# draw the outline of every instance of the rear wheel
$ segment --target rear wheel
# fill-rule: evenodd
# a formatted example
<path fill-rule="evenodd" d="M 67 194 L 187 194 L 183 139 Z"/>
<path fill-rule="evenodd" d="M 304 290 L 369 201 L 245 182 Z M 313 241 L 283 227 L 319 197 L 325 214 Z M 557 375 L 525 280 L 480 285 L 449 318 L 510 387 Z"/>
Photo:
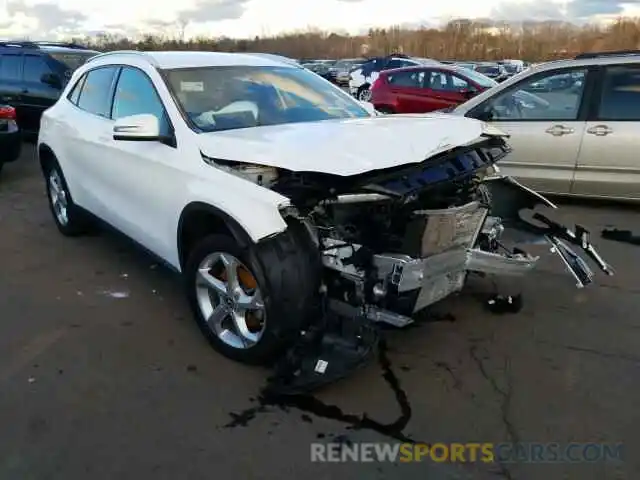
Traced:
<path fill-rule="evenodd" d="M 235 239 L 225 235 L 211 235 L 200 240 L 190 253 L 184 270 L 186 294 L 199 327 L 214 349 L 226 357 L 248 364 L 269 364 L 291 344 L 313 315 L 313 300 L 318 290 L 319 274 L 316 278 L 310 259 L 289 234 L 285 232 L 264 245 L 242 248 Z"/>
<path fill-rule="evenodd" d="M 53 216 L 55 224 L 60 232 L 66 236 L 77 236 L 86 233 L 89 228 L 89 221 L 85 213 L 74 203 L 70 193 L 64 176 L 57 162 L 53 162 L 44 172 L 50 210 Z"/>

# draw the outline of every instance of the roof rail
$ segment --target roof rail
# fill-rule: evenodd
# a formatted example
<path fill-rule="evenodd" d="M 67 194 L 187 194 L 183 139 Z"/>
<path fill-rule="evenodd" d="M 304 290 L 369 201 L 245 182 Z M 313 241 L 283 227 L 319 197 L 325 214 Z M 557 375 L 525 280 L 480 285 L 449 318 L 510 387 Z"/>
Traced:
<path fill-rule="evenodd" d="M 0 40 L 0 46 L 14 47 L 31 48 L 39 48 L 37 44 L 36 43 L 31 41 L 17 40 Z"/>
<path fill-rule="evenodd" d="M 636 55 L 640 55 L 640 50 L 619 50 L 615 51 L 593 52 L 581 53 L 573 58 L 577 60 L 582 59 L 593 59 L 603 57 L 628 56 Z"/>
<path fill-rule="evenodd" d="M 40 41 L 34 41 L 33 43 L 39 46 L 43 46 L 60 47 L 76 49 L 87 49 L 87 47 L 76 43 L 70 42 L 62 42 Z"/>
<path fill-rule="evenodd" d="M 152 64 L 157 67 L 157 63 L 154 58 L 147 53 L 147 52 L 135 50 L 119 50 L 115 51 L 111 51 L 98 54 L 90 58 L 86 63 L 92 62 L 99 58 L 103 58 L 107 56 L 116 55 L 126 55 L 141 56 L 145 58 Z"/>
<path fill-rule="evenodd" d="M 0 40 L 0 46 L 5 46 L 37 49 L 41 47 L 61 47 L 77 49 L 86 49 L 87 47 L 78 44 L 66 42 L 35 41 L 27 40 Z"/>

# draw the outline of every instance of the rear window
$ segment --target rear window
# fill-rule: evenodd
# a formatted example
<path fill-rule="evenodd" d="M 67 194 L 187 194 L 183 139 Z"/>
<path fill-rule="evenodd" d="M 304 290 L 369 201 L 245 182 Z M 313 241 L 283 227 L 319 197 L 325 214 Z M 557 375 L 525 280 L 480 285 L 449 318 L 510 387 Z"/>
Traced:
<path fill-rule="evenodd" d="M 82 65 L 89 59 L 98 54 L 93 52 L 89 53 L 69 53 L 67 52 L 63 53 L 58 52 L 48 54 L 54 59 L 64 64 L 69 70 L 74 71 Z"/>
<path fill-rule="evenodd" d="M 477 71 L 465 68 L 460 68 L 458 72 L 482 87 L 486 88 L 490 88 L 499 84 L 496 81 L 486 76 L 482 73 Z"/>

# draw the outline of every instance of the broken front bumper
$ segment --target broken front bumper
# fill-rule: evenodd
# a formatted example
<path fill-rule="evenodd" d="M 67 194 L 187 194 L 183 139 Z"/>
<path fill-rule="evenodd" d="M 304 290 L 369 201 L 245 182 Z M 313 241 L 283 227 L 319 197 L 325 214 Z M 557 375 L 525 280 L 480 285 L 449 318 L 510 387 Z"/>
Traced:
<path fill-rule="evenodd" d="M 468 272 L 473 271 L 506 276 L 521 276 L 531 271 L 536 265 L 538 258 L 529 256 L 525 254 L 517 254 L 510 257 L 473 248 L 453 251 L 442 253 L 423 259 L 416 259 L 405 256 L 391 255 L 377 255 L 374 260 L 377 267 L 379 277 L 389 279 L 390 283 L 396 288 L 399 294 L 420 289 L 413 311 L 416 312 L 462 289 Z"/>
<path fill-rule="evenodd" d="M 463 288 L 467 272 L 474 272 L 507 277 L 524 276 L 535 268 L 540 257 L 531 255 L 518 247 L 510 251 L 497 242 L 498 247 L 489 251 L 475 241 L 478 235 L 469 236 L 469 232 L 463 232 L 464 242 L 473 237 L 472 247 L 456 248 L 418 258 L 402 255 L 376 255 L 374 260 L 379 278 L 386 279 L 400 293 L 420 290 L 413 311 L 416 312 Z M 526 220 L 525 213 L 541 206 L 553 209 L 558 208 L 544 197 L 525 187 L 510 177 L 495 177 L 485 181 L 492 198 L 490 216 L 481 219 L 482 229 L 479 233 L 491 241 L 499 242 L 504 232 L 515 233 L 519 245 L 547 243 L 551 252 L 559 256 L 563 264 L 574 279 L 579 289 L 593 282 L 594 272 L 587 263 L 570 245 L 582 250 L 606 275 L 613 275 L 613 270 L 602 258 L 590 243 L 588 230 L 578 224 L 574 231 L 551 220 L 540 212 L 532 212 L 531 220 Z M 458 216 L 456 224 L 477 224 L 477 210 L 472 210 L 471 205 L 448 210 L 449 214 Z M 448 225 L 437 221 L 437 230 L 442 231 Z M 432 251 L 435 244 L 429 244 Z M 430 211 L 429 217 L 435 218 Z"/>
<path fill-rule="evenodd" d="M 491 215 L 500 218 L 501 223 L 506 229 L 516 233 L 520 245 L 546 243 L 550 245 L 551 251 L 559 256 L 569 273 L 574 277 L 577 287 L 581 288 L 593 282 L 594 273 L 584 259 L 568 245 L 571 245 L 582 251 L 604 273 L 610 276 L 614 274 L 612 267 L 602 258 L 590 241 L 590 235 L 587 229 L 580 225 L 576 225 L 574 231 L 551 219 L 536 209 L 543 207 L 554 211 L 558 207 L 543 196 L 521 184 L 511 177 L 496 176 L 485 180 L 485 184 L 491 193 L 492 200 Z"/>

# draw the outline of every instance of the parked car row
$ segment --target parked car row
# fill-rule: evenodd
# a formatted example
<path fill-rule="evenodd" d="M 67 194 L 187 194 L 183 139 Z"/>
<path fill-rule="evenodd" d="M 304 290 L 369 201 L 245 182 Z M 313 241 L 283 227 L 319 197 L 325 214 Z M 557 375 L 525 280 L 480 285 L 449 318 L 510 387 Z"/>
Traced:
<path fill-rule="evenodd" d="M 300 62 L 304 67 L 318 74 L 324 78 L 340 86 L 347 86 L 349 81 L 349 76 L 350 72 L 364 63 L 367 60 L 363 58 L 347 58 L 349 59 L 333 60 L 310 60 Z"/>
<path fill-rule="evenodd" d="M 21 141 L 24 136 L 33 137 L 38 131 L 42 113 L 56 102 L 74 70 L 84 63 L 98 52 L 70 43 L 22 41 L 0 41 L 0 170 L 4 164 L 17 160 L 21 149 Z"/>
<path fill-rule="evenodd" d="M 640 120 L 640 51 L 584 54 L 572 59 L 538 64 L 500 83 L 482 74 L 481 70 L 453 64 L 445 64 L 394 69 L 381 72 L 371 89 L 371 101 L 377 110 L 384 113 L 424 113 L 436 111 L 480 119 L 493 124 L 509 134 L 513 152 L 499 164 L 502 170 L 535 189 L 545 193 L 627 200 L 640 200 L 640 164 L 634 154 L 640 144 L 636 134 Z"/>

